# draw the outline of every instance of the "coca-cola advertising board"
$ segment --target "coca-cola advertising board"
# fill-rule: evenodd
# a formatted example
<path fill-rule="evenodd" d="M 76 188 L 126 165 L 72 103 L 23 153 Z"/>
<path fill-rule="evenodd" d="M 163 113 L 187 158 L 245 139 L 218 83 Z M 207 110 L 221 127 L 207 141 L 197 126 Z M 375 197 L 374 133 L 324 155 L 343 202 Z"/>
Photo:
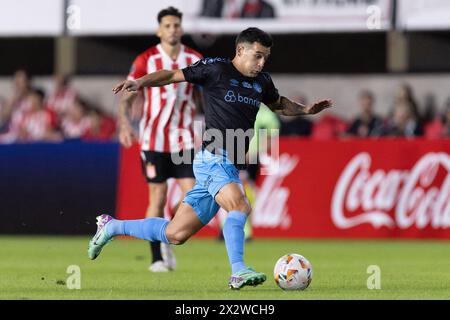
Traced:
<path fill-rule="evenodd" d="M 253 206 L 252 223 L 255 237 L 321 238 L 450 238 L 450 139 L 443 140 L 401 139 L 315 141 L 296 138 L 280 138 L 278 162 L 272 160 L 266 163 L 269 175 L 259 176 L 257 183 L 258 187 L 257 200 Z M 215 219 L 203 229 L 201 235 L 217 235 L 219 222 Z M 118 216 L 124 218 L 124 195 L 119 195 Z M 133 190 L 124 186 L 118 190 Z M 177 194 L 173 185 L 172 196 Z M 171 196 L 173 203 L 178 200 Z"/>
<path fill-rule="evenodd" d="M 282 139 L 280 143 L 279 174 L 260 177 L 260 189 L 254 217 L 255 235 L 283 237 L 335 237 L 376 238 L 387 237 L 424 238 L 450 238 L 450 140 L 435 141 L 394 139 L 382 140 L 312 141 L 295 139 Z"/>

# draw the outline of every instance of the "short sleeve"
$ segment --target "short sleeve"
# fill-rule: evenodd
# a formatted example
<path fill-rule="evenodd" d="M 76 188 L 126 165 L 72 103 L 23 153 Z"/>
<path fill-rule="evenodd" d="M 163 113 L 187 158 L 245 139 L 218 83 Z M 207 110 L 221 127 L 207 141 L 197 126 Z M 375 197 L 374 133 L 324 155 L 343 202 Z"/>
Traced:
<path fill-rule="evenodd" d="M 147 74 L 146 61 L 147 60 L 143 57 L 145 56 L 139 55 L 134 61 L 127 77 L 128 80 L 135 80 Z"/>
<path fill-rule="evenodd" d="M 213 64 L 207 63 L 206 59 L 201 59 L 183 69 L 182 70 L 186 81 L 192 83 L 200 85 L 205 85 L 210 78 L 213 72 L 213 68 L 214 68 Z"/>
<path fill-rule="evenodd" d="M 280 96 L 277 89 L 274 84 L 269 74 L 265 73 L 267 74 L 264 74 L 265 82 L 265 88 L 263 97 L 262 102 L 267 105 L 276 102 L 279 98 Z"/>

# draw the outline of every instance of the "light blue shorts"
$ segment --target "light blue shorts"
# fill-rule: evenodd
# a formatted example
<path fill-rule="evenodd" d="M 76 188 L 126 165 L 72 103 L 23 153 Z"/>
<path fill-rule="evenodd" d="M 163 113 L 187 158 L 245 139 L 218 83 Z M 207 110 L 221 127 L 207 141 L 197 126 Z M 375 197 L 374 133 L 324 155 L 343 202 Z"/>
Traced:
<path fill-rule="evenodd" d="M 187 193 L 183 202 L 187 203 L 195 210 L 201 222 L 205 225 L 216 215 L 220 207 L 215 200 L 215 196 L 226 184 L 233 183 L 237 183 L 242 185 L 239 175 L 239 171 L 231 161 L 224 155 L 217 155 L 212 153 L 205 149 L 201 149 L 195 156 L 193 164 L 193 170 L 196 180 L 194 188 Z"/>

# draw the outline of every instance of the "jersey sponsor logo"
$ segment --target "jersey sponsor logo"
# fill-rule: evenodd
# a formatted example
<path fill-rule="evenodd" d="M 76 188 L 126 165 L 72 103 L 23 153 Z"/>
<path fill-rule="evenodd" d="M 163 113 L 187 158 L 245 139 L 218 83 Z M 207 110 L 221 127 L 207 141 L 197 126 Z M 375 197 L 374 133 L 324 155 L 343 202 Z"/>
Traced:
<path fill-rule="evenodd" d="M 235 79 L 230 79 L 230 85 L 233 86 L 239 86 L 239 81 Z"/>
<path fill-rule="evenodd" d="M 231 90 L 229 90 L 225 96 L 224 99 L 226 102 L 230 102 L 232 103 L 236 102 L 236 97 L 233 91 Z"/>
<path fill-rule="evenodd" d="M 256 99 L 241 95 L 239 92 L 237 95 L 237 97 L 233 90 L 228 90 L 225 96 L 224 95 L 224 100 L 229 103 L 232 103 L 237 102 L 251 105 L 255 107 L 259 107 L 260 103 L 260 101 Z"/>
<path fill-rule="evenodd" d="M 259 93 L 263 92 L 262 91 L 262 88 L 260 84 L 256 82 L 254 82 L 253 85 L 253 89 Z"/>

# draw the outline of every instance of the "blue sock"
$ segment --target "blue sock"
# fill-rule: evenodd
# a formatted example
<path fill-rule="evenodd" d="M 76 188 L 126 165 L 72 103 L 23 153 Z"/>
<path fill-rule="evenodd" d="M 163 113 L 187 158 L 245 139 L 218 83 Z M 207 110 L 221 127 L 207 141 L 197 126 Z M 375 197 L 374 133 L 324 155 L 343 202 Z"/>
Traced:
<path fill-rule="evenodd" d="M 160 241 L 169 244 L 169 242 L 166 236 L 166 229 L 169 222 L 168 220 L 161 218 L 146 218 L 148 219 L 134 220 L 118 220 L 114 219 L 106 225 L 106 231 L 110 236 L 125 235 L 131 236 L 142 239 L 150 241 Z"/>
<path fill-rule="evenodd" d="M 230 211 L 224 225 L 223 229 L 223 233 L 228 254 L 230 263 L 232 268 L 232 275 L 239 271 L 246 268 L 246 266 L 243 260 L 244 248 L 244 227 L 247 217 L 245 213 L 237 211 Z"/>

